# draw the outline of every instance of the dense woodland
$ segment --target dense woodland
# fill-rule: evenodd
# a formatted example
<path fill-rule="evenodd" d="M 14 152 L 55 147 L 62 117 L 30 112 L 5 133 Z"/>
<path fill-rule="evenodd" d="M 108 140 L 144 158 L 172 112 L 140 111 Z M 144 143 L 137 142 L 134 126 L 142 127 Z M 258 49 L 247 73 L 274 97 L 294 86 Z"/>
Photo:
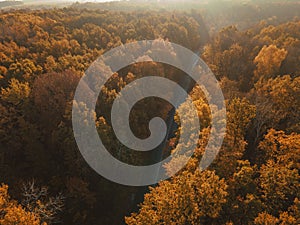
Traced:
<path fill-rule="evenodd" d="M 231 7 L 232 13 L 227 13 L 226 9 L 216 8 L 217 3 L 196 8 L 192 2 L 193 10 L 103 10 L 100 3 L 97 7 L 77 4 L 63 9 L 1 11 L 0 19 L 0 184 L 0 225 L 19 224 L 25 225 L 66 224 L 90 225 L 99 224 L 215 224 L 296 225 L 300 224 L 300 71 L 300 36 L 299 3 L 286 2 L 258 5 L 252 3 L 246 6 L 238 3 Z M 211 113 L 207 102 L 198 86 L 189 91 L 197 110 L 201 126 L 198 143 L 193 156 L 186 166 L 172 178 L 151 187 L 129 187 L 110 182 L 93 171 L 83 159 L 74 140 L 71 119 L 72 101 L 76 87 L 82 74 L 98 56 L 121 44 L 145 39 L 178 43 L 200 54 L 219 80 L 226 100 L 227 110 L 227 133 L 219 154 L 214 162 L 207 170 L 200 172 L 197 168 L 207 142 L 210 127 Z M 96 108 L 96 125 L 102 140 L 113 155 L 124 161 L 139 165 L 149 163 L 146 156 L 134 154 L 119 143 L 113 133 L 110 120 L 111 105 L 120 90 L 135 79 L 150 73 L 179 81 L 185 74 L 169 66 L 153 62 L 135 64 L 125 68 L 112 76 L 99 96 L 100 105 Z M 152 105 L 155 111 L 142 113 L 138 110 L 132 112 L 132 128 L 139 137 L 147 137 L 147 125 L 150 119 L 157 114 L 166 119 L 172 107 L 161 100 L 148 99 L 136 106 L 143 109 L 143 104 Z M 176 144 L 181 131 L 178 121 L 178 128 L 163 148 L 164 156 L 181 149 Z M 178 158 L 165 165 L 168 174 L 175 169 Z M 185 110 L 186 120 L 190 111 L 183 104 L 179 110 Z"/>

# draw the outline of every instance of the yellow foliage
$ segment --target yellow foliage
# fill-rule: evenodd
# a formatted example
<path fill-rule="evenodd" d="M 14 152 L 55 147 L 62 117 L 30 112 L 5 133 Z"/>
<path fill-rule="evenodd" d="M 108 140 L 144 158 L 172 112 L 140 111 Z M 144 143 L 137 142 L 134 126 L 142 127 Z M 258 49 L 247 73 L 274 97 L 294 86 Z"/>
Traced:
<path fill-rule="evenodd" d="M 0 224 L 3 225 L 17 225 L 15 224 L 22 225 L 48 225 L 45 223 L 41 223 L 39 218 L 38 216 L 31 212 L 26 211 L 21 205 L 17 204 L 17 202 L 10 199 L 10 197 L 8 193 L 8 186 L 3 184 L 0 188 Z"/>
<path fill-rule="evenodd" d="M 9 87 L 4 89 L 5 88 L 1 88 L 1 98 L 7 101 L 16 105 L 18 104 L 25 99 L 28 98 L 31 90 L 30 89 L 28 82 L 23 83 L 14 78 L 12 78 L 9 83 Z"/>
<path fill-rule="evenodd" d="M 255 72 L 255 76 L 256 78 L 260 77 L 269 78 L 275 75 L 278 75 L 279 70 L 282 63 L 286 57 L 288 52 L 284 49 L 280 49 L 278 48 L 274 45 L 269 45 L 271 46 L 264 46 L 254 60 L 254 63 L 258 64 L 257 65 L 257 69 Z"/>
<path fill-rule="evenodd" d="M 186 171 L 175 177 L 170 181 L 163 181 L 155 188 L 151 188 L 151 192 L 145 195 L 145 199 L 138 214 L 134 213 L 129 217 L 126 218 L 126 223 L 129 224 L 139 225 L 148 224 L 148 225 L 155 224 L 164 224 L 168 225 L 187 224 L 195 225 L 199 224 L 207 218 L 217 218 L 220 212 L 228 194 L 226 190 L 227 189 L 227 185 L 224 180 L 219 178 L 214 172 L 206 170 L 202 172 L 199 171 L 193 172 Z"/>

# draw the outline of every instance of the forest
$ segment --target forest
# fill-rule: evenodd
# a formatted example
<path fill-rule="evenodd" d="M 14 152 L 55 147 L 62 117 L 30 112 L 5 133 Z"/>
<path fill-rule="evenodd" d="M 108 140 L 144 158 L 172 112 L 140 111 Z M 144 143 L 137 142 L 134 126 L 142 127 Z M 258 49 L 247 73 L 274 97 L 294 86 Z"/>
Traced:
<path fill-rule="evenodd" d="M 216 1 L 206 4 L 191 2 L 184 7 L 170 3 L 148 7 L 151 3 L 139 3 L 135 1 L 123 1 L 111 3 L 75 3 L 65 8 L 1 10 L 0 18 L 0 225 L 49 225 L 53 224 L 94 225 L 118 224 L 139 225 L 238 225 L 242 224 L 267 225 L 300 225 L 300 18 L 300 2 L 294 1 L 260 3 L 256 1 L 223 3 L 225 7 Z M 91 64 L 101 55 L 118 46 L 142 40 L 152 40 L 176 43 L 198 53 L 217 78 L 225 97 L 227 122 L 225 139 L 217 157 L 207 170 L 199 171 L 198 165 L 204 153 L 209 137 L 213 114 L 200 86 L 195 85 L 188 90 L 198 115 L 201 128 L 194 153 L 186 165 L 171 178 L 150 186 L 136 187 L 117 184 L 102 177 L 89 166 L 79 151 L 74 137 L 72 125 L 72 110 L 74 94 L 79 81 Z M 112 104 L 122 89 L 128 84 L 148 74 L 168 78 L 179 83 L 186 74 L 171 66 L 162 63 L 145 62 L 130 65 L 113 74 L 107 82 L 99 95 L 95 111 L 95 125 L 102 141 L 111 154 L 120 160 L 133 165 L 145 165 L 153 163 L 152 153 L 137 153 L 122 145 L 117 139 L 112 128 L 111 117 Z M 173 107 L 161 99 L 147 99 L 137 103 L 130 115 L 131 127 L 135 135 L 143 139 L 149 136 L 148 123 L 155 115 L 167 120 Z M 185 132 L 180 126 L 176 112 L 172 121 L 176 126 L 161 148 L 163 158 L 180 150 L 183 146 L 177 145 L 179 136 Z M 166 173 L 172 174 L 181 158 L 175 156 L 165 167 Z M 178 110 L 182 110 L 187 121 L 191 112 L 183 103 Z M 78 104 L 78 110 L 87 113 L 82 105 Z M 143 113 L 146 106 L 153 109 Z"/>

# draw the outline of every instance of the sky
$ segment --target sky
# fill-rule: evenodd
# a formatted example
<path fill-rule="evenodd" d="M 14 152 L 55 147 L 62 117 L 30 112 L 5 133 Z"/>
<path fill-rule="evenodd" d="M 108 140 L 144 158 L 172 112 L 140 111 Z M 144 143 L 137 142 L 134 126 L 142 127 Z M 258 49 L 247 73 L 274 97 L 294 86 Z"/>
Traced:
<path fill-rule="evenodd" d="M 46 1 L 44 0 L 46 2 L 51 2 L 51 1 L 55 2 L 59 1 L 64 2 L 78 2 L 76 1 L 81 2 L 100 2 L 115 1 L 119 1 L 117 0 L 46 0 Z M 40 2 L 43 0 L 23 0 L 25 2 Z M 0 0 L 0 2 L 6 1 L 8 0 Z M 23 1 L 21 0 L 19 0 L 21 1 Z"/>

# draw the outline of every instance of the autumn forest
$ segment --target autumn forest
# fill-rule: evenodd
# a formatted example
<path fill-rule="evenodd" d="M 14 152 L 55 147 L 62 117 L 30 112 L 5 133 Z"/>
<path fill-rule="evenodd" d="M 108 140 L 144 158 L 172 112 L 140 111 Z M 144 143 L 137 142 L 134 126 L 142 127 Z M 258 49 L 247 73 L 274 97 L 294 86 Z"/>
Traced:
<path fill-rule="evenodd" d="M 0 13 L 0 225 L 49 225 L 53 224 L 80 225 L 155 225 L 300 225 L 300 8 L 300 3 L 296 1 L 209 1 L 205 3 L 192 1 L 180 2 L 123 1 L 111 3 L 75 3 L 67 7 L 2 9 Z M 105 178 L 92 169 L 82 156 L 74 138 L 72 123 L 72 107 L 76 106 L 83 115 L 89 113 L 85 106 L 72 101 L 79 81 L 91 64 L 101 55 L 118 46 L 141 40 L 155 40 L 158 44 L 172 42 L 181 45 L 199 55 L 212 71 L 219 83 L 225 99 L 226 109 L 226 134 L 221 148 L 215 160 L 206 170 L 200 171 L 198 167 L 208 141 L 213 117 L 208 101 L 200 87 L 194 83 L 186 88 L 195 106 L 201 127 L 193 155 L 182 169 L 170 178 L 150 186 L 130 186 L 118 184 Z M 157 153 L 162 159 L 181 150 L 182 145 L 178 145 L 179 136 L 185 134 L 185 129 L 180 126 L 181 121 L 172 106 L 163 99 L 151 98 L 138 102 L 131 112 L 130 124 L 134 134 L 142 139 L 149 136 L 148 124 L 152 117 L 159 116 L 172 125 L 171 131 L 162 144 L 156 150 L 149 152 L 136 152 L 125 146 L 117 139 L 112 128 L 111 115 L 112 104 L 122 89 L 133 81 L 150 74 L 170 79 L 180 84 L 188 76 L 184 72 L 166 64 L 154 62 L 142 62 L 130 65 L 113 74 L 102 89 L 95 108 L 95 125 L 99 136 L 111 155 L 126 163 L 136 165 L 148 165 L 157 161 Z M 166 174 L 173 174 L 183 156 L 177 156 L 164 165 Z M 185 115 L 182 119 L 188 121 L 192 113 L 184 102 L 178 109 Z M 154 110 L 143 111 L 146 106 Z"/>

